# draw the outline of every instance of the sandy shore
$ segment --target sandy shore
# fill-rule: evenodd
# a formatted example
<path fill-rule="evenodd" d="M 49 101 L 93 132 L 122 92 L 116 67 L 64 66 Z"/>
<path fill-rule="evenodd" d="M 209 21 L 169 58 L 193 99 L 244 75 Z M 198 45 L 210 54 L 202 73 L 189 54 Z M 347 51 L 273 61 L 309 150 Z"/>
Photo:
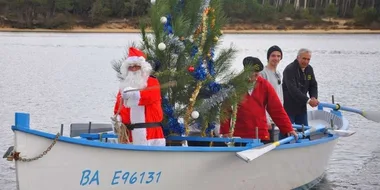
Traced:
<path fill-rule="evenodd" d="M 320 29 L 310 30 L 303 29 L 299 30 L 235 30 L 227 29 L 222 32 L 226 34 L 380 34 L 380 30 L 358 29 L 344 29 L 324 30 Z M 26 29 L 4 28 L 0 28 L 0 32 L 44 32 L 55 33 L 53 32 L 60 33 L 140 33 L 140 29 L 119 29 L 115 28 L 111 29 L 107 28 L 93 28 L 89 29 L 83 28 L 76 28 L 68 30 L 63 30 L 41 29 Z"/>

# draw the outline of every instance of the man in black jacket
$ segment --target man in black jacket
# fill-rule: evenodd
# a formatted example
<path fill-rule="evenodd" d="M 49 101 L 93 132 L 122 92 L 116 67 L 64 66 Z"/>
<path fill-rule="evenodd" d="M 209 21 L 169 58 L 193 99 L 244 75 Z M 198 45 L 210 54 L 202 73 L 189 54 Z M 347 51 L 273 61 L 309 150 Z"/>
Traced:
<path fill-rule="evenodd" d="M 283 72 L 283 84 L 282 84 L 284 100 L 284 107 L 292 123 L 308 125 L 307 112 L 307 104 L 315 108 L 319 103 L 318 99 L 318 88 L 313 69 L 309 64 L 311 57 L 311 51 L 307 49 L 300 49 L 297 56 L 297 59 L 295 60 L 286 67 Z M 306 95 L 309 93 L 310 98 Z"/>

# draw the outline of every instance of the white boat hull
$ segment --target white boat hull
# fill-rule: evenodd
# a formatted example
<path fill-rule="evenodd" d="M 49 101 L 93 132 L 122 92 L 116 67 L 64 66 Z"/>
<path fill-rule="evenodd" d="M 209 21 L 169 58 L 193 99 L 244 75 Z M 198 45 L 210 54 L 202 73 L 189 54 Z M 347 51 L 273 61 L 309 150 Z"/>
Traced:
<path fill-rule="evenodd" d="M 175 149 L 182 149 L 186 147 L 162 147 L 168 151 L 142 151 L 88 146 L 79 144 L 85 140 L 62 137 L 45 156 L 37 160 L 29 162 L 16 162 L 17 181 L 20 190 L 39 190 L 43 189 L 66 190 L 98 189 L 105 190 L 109 189 L 120 190 L 167 190 L 171 189 L 194 190 L 224 189 L 233 190 L 268 189 L 287 190 L 299 187 L 314 180 L 323 174 L 338 138 L 333 136 L 327 138 L 303 143 L 299 147 L 299 143 L 283 145 L 249 163 L 244 162 L 236 156 L 234 152 L 223 152 L 175 151 Z M 51 144 L 53 140 L 39 135 L 15 129 L 15 150 L 21 152 L 20 157 L 30 157 L 39 155 Z M 121 146 L 98 142 L 90 142 L 102 146 Z M 52 139 L 54 134 L 49 134 Z M 71 142 L 65 142 L 67 138 Z"/>

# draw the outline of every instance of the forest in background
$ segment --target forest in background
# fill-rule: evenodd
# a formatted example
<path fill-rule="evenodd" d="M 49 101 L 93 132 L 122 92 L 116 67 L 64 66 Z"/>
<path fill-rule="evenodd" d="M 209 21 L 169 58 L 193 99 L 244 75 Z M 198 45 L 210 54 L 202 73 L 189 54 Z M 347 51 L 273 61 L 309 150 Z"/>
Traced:
<path fill-rule="evenodd" d="M 222 0 L 225 13 L 229 18 L 229 22 L 227 28 L 240 30 L 251 29 L 337 29 L 338 25 L 337 20 L 349 20 L 343 24 L 345 29 L 356 29 L 363 28 L 376 30 L 380 30 L 380 0 Z M 139 23 L 140 19 L 146 19 L 151 4 L 151 0 L 0 0 L 0 27 L 19 28 L 31 29 L 35 28 L 56 29 L 71 29 L 78 26 L 86 28 L 94 28 L 106 24 L 116 24 L 120 28 L 139 28 Z"/>

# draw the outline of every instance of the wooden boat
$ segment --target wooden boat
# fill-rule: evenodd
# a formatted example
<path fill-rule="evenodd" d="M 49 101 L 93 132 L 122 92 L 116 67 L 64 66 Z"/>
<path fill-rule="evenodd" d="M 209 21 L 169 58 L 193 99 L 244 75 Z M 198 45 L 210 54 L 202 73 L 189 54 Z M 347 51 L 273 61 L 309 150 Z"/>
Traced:
<path fill-rule="evenodd" d="M 339 137 L 352 135 L 354 133 L 349 131 L 349 123 L 339 110 L 320 107 L 316 110 L 309 111 L 308 117 L 311 126 L 304 126 L 294 125 L 300 132 L 298 141 L 294 142 L 293 136 L 269 144 L 263 145 L 258 139 L 183 137 L 168 137 L 168 140 L 206 141 L 221 142 L 242 142 L 249 143 L 245 146 L 222 147 L 178 146 L 169 146 L 161 147 L 111 143 L 105 142 L 104 138 L 113 138 L 115 134 L 82 134 L 82 138 L 75 138 L 31 129 L 29 125 L 29 113 L 15 113 L 15 125 L 11 127 L 14 132 L 14 145 L 5 156 L 10 160 L 15 160 L 17 183 L 20 190 L 37 190 L 54 188 L 54 190 L 109 189 L 163 190 L 174 189 L 190 190 L 227 189 L 231 190 L 266 189 L 286 190 L 300 188 L 320 178 L 323 174 Z M 329 107 L 334 108 L 335 104 Z M 88 140 L 90 136 L 93 140 Z"/>

